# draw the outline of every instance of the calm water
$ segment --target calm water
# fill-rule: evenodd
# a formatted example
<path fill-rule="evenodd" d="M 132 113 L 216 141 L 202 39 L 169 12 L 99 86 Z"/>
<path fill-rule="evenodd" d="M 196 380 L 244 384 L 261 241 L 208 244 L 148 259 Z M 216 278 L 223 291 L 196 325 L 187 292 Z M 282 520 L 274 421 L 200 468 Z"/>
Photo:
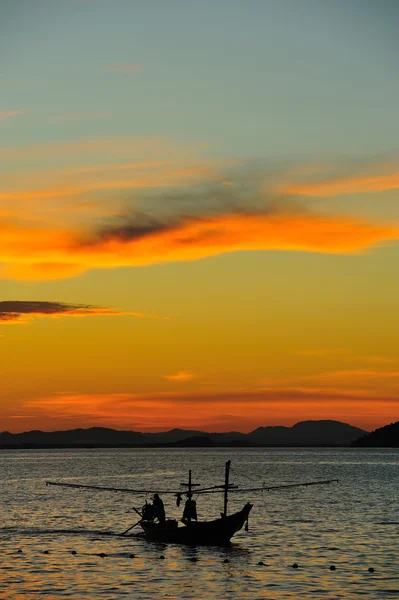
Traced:
<path fill-rule="evenodd" d="M 0 599 L 60 598 L 71 596 L 77 599 L 159 598 L 200 599 L 315 599 L 390 598 L 399 596 L 398 542 L 399 522 L 399 450 L 312 449 L 122 450 L 0 451 L 1 506 L 0 511 Z M 263 483 L 274 484 L 337 478 L 340 483 L 257 495 L 230 496 L 229 511 L 241 508 L 248 499 L 254 502 L 247 533 L 241 530 L 230 549 L 192 548 L 154 544 L 133 537 L 125 538 L 117 536 L 137 519 L 132 506 L 141 507 L 146 498 L 117 493 L 74 490 L 44 486 L 47 479 L 119 487 L 174 487 L 187 479 L 188 468 L 192 468 L 194 479 L 202 484 L 222 483 L 224 463 L 229 457 L 232 461 L 232 482 L 249 487 Z M 216 516 L 222 507 L 222 499 L 216 495 L 198 499 L 199 517 Z M 164 496 L 168 515 L 182 516 L 174 504 L 174 498 Z M 295 561 L 299 569 L 291 568 Z"/>

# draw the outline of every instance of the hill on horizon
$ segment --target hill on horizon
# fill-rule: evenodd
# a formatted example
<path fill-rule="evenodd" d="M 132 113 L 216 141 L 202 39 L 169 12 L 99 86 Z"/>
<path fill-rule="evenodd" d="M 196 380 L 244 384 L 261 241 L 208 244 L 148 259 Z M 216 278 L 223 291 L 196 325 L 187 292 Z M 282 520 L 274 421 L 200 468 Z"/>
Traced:
<path fill-rule="evenodd" d="M 399 421 L 392 423 L 366 434 L 352 443 L 353 446 L 358 447 L 388 447 L 399 448 Z"/>
<path fill-rule="evenodd" d="M 291 427 L 281 426 L 270 426 L 260 427 L 247 434 L 239 432 L 227 432 L 223 433 L 181 429 L 177 428 L 164 432 L 150 433 L 128 430 L 117 430 L 103 427 L 81 428 L 70 430 L 45 432 L 37 430 L 13 434 L 9 432 L 0 432 L 0 447 L 57 446 L 111 446 L 115 445 L 136 446 L 169 445 L 187 443 L 187 445 L 226 445 L 230 444 L 246 446 L 279 445 L 349 445 L 368 432 L 343 422 L 328 420 L 320 421 L 301 421 Z"/>

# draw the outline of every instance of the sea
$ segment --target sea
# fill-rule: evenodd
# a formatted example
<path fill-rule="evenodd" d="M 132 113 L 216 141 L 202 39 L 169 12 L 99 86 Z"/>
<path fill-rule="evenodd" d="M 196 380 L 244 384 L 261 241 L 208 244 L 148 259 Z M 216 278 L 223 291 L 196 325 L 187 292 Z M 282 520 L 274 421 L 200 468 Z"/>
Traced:
<path fill-rule="evenodd" d="M 0 450 L 0 598 L 9 600 L 73 598 L 77 600 L 158 599 L 234 600 L 257 599 L 334 600 L 399 598 L 399 449 L 367 449 L 289 448 L 221 449 L 96 449 Z M 245 492 L 230 494 L 229 512 L 239 511 L 248 500 L 254 504 L 249 520 L 249 531 L 241 530 L 228 548 L 179 546 L 149 542 L 138 536 L 140 527 L 133 528 L 128 536 L 120 535 L 139 519 L 133 508 L 140 508 L 151 495 L 45 486 L 48 481 L 123 488 L 158 490 L 179 490 L 192 469 L 193 482 L 206 486 L 224 483 L 224 463 L 231 459 L 231 483 L 247 488 L 337 479 L 334 483 L 264 492 Z M 199 519 L 216 518 L 224 506 L 222 494 L 198 496 L 197 507 Z M 183 506 L 177 507 L 174 495 L 163 495 L 167 516 L 181 518 Z"/>

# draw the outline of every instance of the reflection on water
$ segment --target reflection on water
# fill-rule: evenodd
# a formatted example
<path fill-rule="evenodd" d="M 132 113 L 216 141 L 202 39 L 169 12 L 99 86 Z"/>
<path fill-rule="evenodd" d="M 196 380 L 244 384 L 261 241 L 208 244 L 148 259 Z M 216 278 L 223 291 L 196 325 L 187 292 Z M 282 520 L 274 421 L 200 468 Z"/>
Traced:
<path fill-rule="evenodd" d="M 399 595 L 399 579 L 397 568 L 399 452 L 395 450 L 264 449 L 108 450 L 3 451 L 0 455 L 0 481 L 2 492 L 0 512 L 0 598 L 15 599 L 74 597 L 78 599 L 115 599 L 125 596 L 132 598 L 243 599 L 263 598 L 307 600 L 311 598 L 344 599 L 368 597 L 372 600 Z M 188 468 L 192 468 L 195 482 L 211 485 L 223 481 L 223 466 L 228 457 L 232 460 L 232 481 L 246 487 L 266 481 L 269 485 L 321 479 L 338 478 L 339 484 L 244 496 L 231 495 L 229 511 L 240 509 L 250 499 L 255 505 L 250 517 L 249 532 L 239 532 L 230 548 L 198 548 L 150 543 L 135 535 L 122 538 L 120 534 L 135 521 L 134 505 L 140 507 L 146 498 L 114 493 L 45 487 L 47 479 L 126 488 L 134 478 L 134 487 L 174 487 L 186 478 Z M 198 499 L 199 518 L 215 518 L 222 507 L 222 497 L 209 496 Z M 173 497 L 163 497 L 169 516 L 182 516 Z"/>

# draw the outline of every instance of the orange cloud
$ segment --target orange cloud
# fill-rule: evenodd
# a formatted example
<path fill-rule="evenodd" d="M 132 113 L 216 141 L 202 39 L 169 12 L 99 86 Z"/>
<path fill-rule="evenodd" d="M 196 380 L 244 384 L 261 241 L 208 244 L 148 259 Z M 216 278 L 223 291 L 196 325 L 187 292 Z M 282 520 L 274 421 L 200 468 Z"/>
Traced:
<path fill-rule="evenodd" d="M 241 250 L 294 250 L 329 253 L 359 253 L 366 249 L 399 239 L 399 227 L 374 224 L 344 217 L 315 215 L 310 213 L 278 214 L 248 214 L 228 214 L 198 218 L 185 218 L 171 224 L 156 222 L 144 227 L 134 220 L 96 234 L 37 228 L 24 228 L 8 223 L 0 223 L 0 261 L 4 265 L 1 272 L 2 277 L 22 279 L 42 279 L 67 276 L 95 268 L 112 268 L 124 266 L 140 266 L 171 261 L 189 261 Z"/>
<path fill-rule="evenodd" d="M 305 181 L 300 181 L 279 187 L 280 193 L 292 195 L 302 195 L 314 197 L 330 197 L 345 194 L 354 194 L 385 191 L 399 188 L 399 169 L 390 167 L 390 172 L 386 172 L 388 168 L 386 166 L 384 170 L 377 170 L 371 167 L 370 172 L 363 172 L 351 175 L 341 176 L 334 173 L 323 178 L 318 178 Z"/>
<path fill-rule="evenodd" d="M 49 224 L 49 219 L 63 221 L 66 213 L 70 215 L 78 200 L 86 205 L 95 200 L 98 205 L 107 206 L 109 213 L 111 204 L 115 213 L 128 196 L 120 191 L 130 192 L 130 200 L 139 189 L 142 195 L 146 190 L 192 186 L 217 180 L 221 177 L 221 170 L 229 161 L 210 159 L 198 155 L 201 149 L 170 142 L 161 138 L 138 139 L 124 138 L 113 138 L 59 144 L 53 143 L 22 147 L 0 148 L 0 157 L 3 167 L 0 192 L 0 214 L 8 213 L 12 217 L 16 210 L 24 212 L 26 221 L 33 215 L 41 214 L 44 221 Z M 112 192 L 114 196 L 112 204 L 108 198 Z"/>
<path fill-rule="evenodd" d="M 397 363 L 399 362 L 399 358 L 392 357 L 378 356 L 363 356 L 365 357 L 360 357 L 365 361 L 369 362 L 384 363 Z"/>
<path fill-rule="evenodd" d="M 348 369 L 346 370 L 332 371 L 316 374 L 306 376 L 301 379 L 304 379 L 317 381 L 330 382 L 335 385 L 338 382 L 354 382 L 358 385 L 360 379 L 360 383 L 365 383 L 376 380 L 382 380 L 399 379 L 399 371 L 384 371 L 373 369 Z"/>
<path fill-rule="evenodd" d="M 178 373 L 170 375 L 168 375 L 162 376 L 166 379 L 171 381 L 182 382 L 191 380 L 197 377 L 194 373 L 185 371 L 179 371 Z"/>
<path fill-rule="evenodd" d="M 201 181 L 206 176 L 211 177 L 211 171 L 205 167 L 197 166 L 199 167 L 192 167 L 172 168 L 146 175 L 139 175 L 132 177 L 128 172 L 125 178 L 121 179 L 113 179 L 102 181 L 95 178 L 89 181 L 83 182 L 73 185 L 61 185 L 57 187 L 35 189 L 33 190 L 22 190 L 0 192 L 0 200 L 28 200 L 54 198 L 65 196 L 72 196 L 100 190 L 116 190 L 142 188 L 173 187 Z"/>
<path fill-rule="evenodd" d="M 263 192 L 259 174 L 252 177 L 235 161 L 204 159 L 198 156 L 198 148 L 187 148 L 158 138 L 138 140 L 127 138 L 115 138 L 26 147 L 0 148 L 0 158 L 6 164 L 29 162 L 30 170 L 5 168 L 0 193 L 0 277 L 25 280 L 67 278 L 94 269 L 140 266 L 171 261 L 191 261 L 228 252 L 252 250 L 288 250 L 329 253 L 358 253 L 399 239 L 399 225 L 380 224 L 338 215 L 322 215 L 288 206 L 274 196 Z M 31 164 L 38 162 L 43 168 L 34 170 Z M 237 169 L 236 173 L 226 173 L 227 167 Z M 93 223 L 104 223 L 100 226 L 93 230 Z M 122 219 L 117 220 L 117 214 L 128 215 Z"/>

